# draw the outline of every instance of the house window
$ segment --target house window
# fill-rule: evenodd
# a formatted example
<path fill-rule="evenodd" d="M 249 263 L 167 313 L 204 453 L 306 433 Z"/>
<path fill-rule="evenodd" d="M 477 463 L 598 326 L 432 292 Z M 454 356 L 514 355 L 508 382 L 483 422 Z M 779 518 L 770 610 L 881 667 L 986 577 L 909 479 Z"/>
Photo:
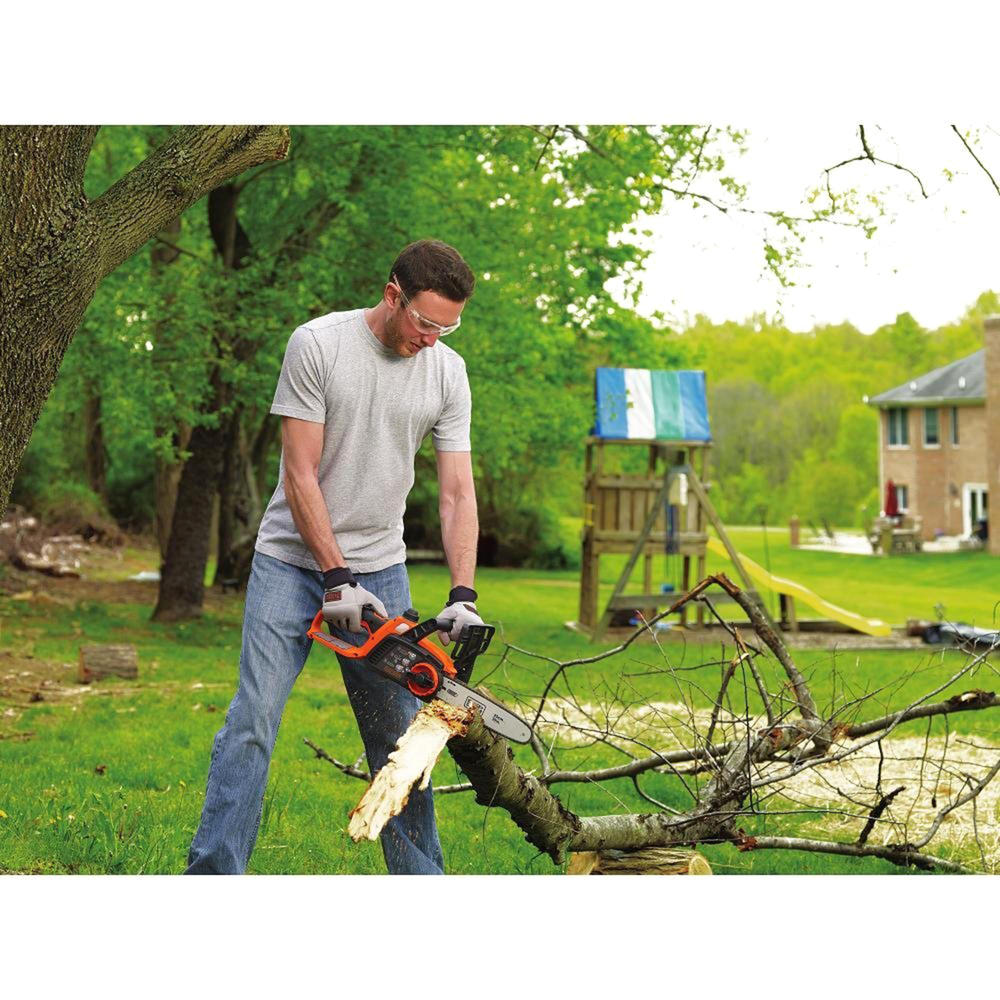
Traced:
<path fill-rule="evenodd" d="M 908 488 L 906 485 L 894 484 L 896 493 L 897 505 L 901 512 L 905 512 L 909 510 L 908 497 Z"/>
<path fill-rule="evenodd" d="M 940 446 L 939 423 L 939 412 L 937 408 L 926 408 L 924 411 L 924 446 Z"/>
<path fill-rule="evenodd" d="M 888 442 L 890 446 L 908 446 L 908 429 L 907 410 L 903 408 L 889 408 L 887 412 L 888 416 Z"/>
<path fill-rule="evenodd" d="M 959 411 L 958 407 L 952 407 L 950 420 L 951 428 L 951 444 L 954 446 L 958 446 L 959 442 Z"/>

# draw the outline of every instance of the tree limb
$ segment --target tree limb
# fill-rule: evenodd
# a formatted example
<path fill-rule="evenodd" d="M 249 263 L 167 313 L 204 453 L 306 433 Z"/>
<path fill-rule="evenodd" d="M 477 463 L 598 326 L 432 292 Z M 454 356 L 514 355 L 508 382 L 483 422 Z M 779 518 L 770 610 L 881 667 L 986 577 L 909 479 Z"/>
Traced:
<path fill-rule="evenodd" d="M 747 837 L 740 846 L 742 850 L 758 850 L 765 849 L 794 850 L 857 857 L 873 857 L 882 859 L 904 867 L 915 867 L 926 870 L 938 869 L 951 873 L 970 874 L 970 870 L 960 864 L 922 853 L 908 845 L 893 845 L 851 844 L 802 838 L 776 837 Z"/>
<path fill-rule="evenodd" d="M 291 140 L 287 126 L 190 126 L 177 129 L 166 142 L 115 184 L 91 205 L 99 227 L 99 245 L 100 277 L 106 276 L 188 207 L 216 187 L 250 167 L 269 160 L 284 158 Z"/>

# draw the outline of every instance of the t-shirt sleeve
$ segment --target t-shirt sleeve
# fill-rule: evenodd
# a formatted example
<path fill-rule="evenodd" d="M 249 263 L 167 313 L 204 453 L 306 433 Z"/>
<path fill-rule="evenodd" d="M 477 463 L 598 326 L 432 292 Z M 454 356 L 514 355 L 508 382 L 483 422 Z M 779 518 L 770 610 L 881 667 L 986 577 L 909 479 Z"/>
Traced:
<path fill-rule="evenodd" d="M 293 417 L 313 422 L 324 423 L 326 418 L 325 374 L 322 354 L 314 333 L 303 326 L 296 329 L 289 339 L 270 412 L 274 414 Z"/>
<path fill-rule="evenodd" d="M 443 409 L 433 428 L 433 444 L 436 451 L 471 452 L 470 426 L 471 422 L 471 394 L 464 362 L 460 360 L 460 366 L 451 381 Z"/>

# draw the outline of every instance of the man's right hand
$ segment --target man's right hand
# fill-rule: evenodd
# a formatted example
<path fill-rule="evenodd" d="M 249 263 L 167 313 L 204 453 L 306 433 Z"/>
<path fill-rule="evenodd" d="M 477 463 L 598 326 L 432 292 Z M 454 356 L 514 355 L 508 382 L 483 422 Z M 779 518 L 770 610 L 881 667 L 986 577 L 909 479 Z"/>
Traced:
<path fill-rule="evenodd" d="M 362 631 L 361 624 L 362 607 L 370 604 L 378 615 L 388 618 L 388 614 L 382 602 L 373 594 L 358 584 L 347 567 L 341 567 L 324 572 L 325 595 L 322 610 L 323 618 L 333 626 L 348 632 L 358 633 Z"/>

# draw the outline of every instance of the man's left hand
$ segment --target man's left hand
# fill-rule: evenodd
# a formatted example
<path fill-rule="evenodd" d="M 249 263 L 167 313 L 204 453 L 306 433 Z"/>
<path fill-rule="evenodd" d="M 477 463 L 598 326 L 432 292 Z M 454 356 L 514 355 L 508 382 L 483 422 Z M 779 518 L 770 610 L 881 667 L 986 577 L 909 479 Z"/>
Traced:
<path fill-rule="evenodd" d="M 451 641 L 459 639 L 463 628 L 467 625 L 481 625 L 485 623 L 479 615 L 475 605 L 478 595 L 473 589 L 465 587 L 454 587 L 450 593 L 445 607 L 436 619 L 439 625 L 447 628 L 438 632 L 439 641 L 446 645 Z"/>

